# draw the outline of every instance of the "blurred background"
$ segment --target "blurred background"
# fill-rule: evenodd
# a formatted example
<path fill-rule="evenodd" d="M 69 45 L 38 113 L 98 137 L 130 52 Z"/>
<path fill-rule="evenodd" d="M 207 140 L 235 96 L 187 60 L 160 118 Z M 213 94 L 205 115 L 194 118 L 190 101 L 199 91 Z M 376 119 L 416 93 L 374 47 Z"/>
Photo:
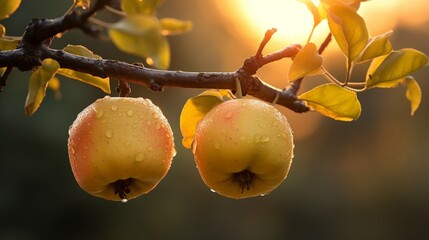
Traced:
<path fill-rule="evenodd" d="M 131 95 L 149 98 L 163 110 L 173 129 L 178 153 L 168 174 L 152 192 L 125 204 L 92 197 L 79 188 L 70 169 L 67 151 L 68 128 L 81 110 L 104 94 L 100 90 L 79 82 L 63 78 L 61 82 L 63 98 L 58 102 L 50 91 L 38 111 L 31 117 L 24 116 L 24 108 L 29 74 L 14 71 L 0 97 L 0 239 L 258 239 L 428 239 L 429 215 L 429 70 L 425 68 L 414 75 L 421 85 L 423 97 L 420 109 L 411 118 L 409 104 L 405 97 L 405 89 L 376 89 L 359 94 L 363 109 L 361 117 L 357 121 L 346 123 L 332 120 L 313 113 L 297 114 L 279 106 L 289 120 L 295 133 L 295 158 L 288 178 L 268 196 L 241 200 L 228 199 L 211 192 L 203 183 L 195 166 L 191 152 L 182 147 L 179 125 L 179 113 L 186 100 L 202 91 L 189 89 L 167 89 L 162 93 L 153 93 L 140 86 L 133 86 Z M 275 27 L 279 29 L 263 53 L 271 53 L 295 42 L 304 43 L 311 29 L 312 19 L 304 5 L 292 0 L 235 0 L 231 1 L 211 0 L 166 0 L 158 12 L 158 16 L 191 20 L 195 26 L 189 34 L 169 37 L 172 55 L 171 69 L 187 71 L 236 71 L 244 59 L 254 54 L 266 29 Z M 429 1 L 375 0 L 362 4 L 360 12 L 366 20 L 371 34 L 377 35 L 393 29 L 392 44 L 395 49 L 411 47 L 429 54 Z M 61 15 L 71 6 L 72 0 L 48 0 L 30 1 L 24 0 L 15 15 L 1 22 L 6 26 L 8 35 L 21 35 L 31 18 L 53 18 Z M 61 48 L 68 44 L 82 44 L 103 57 L 135 62 L 143 60 L 122 53 L 109 42 L 99 42 L 74 29 L 55 41 L 53 47 Z M 290 60 L 283 60 L 264 67 L 257 75 L 277 88 L 287 86 L 286 78 Z M 332 42 L 324 54 L 324 64 L 340 80 L 344 75 L 345 63 L 336 43 Z M 326 35 L 326 26 L 321 26 L 314 35 L 314 41 L 320 44 Z M 302 92 L 324 80 L 313 76 L 305 81 Z M 356 81 L 364 80 L 366 66 L 357 69 L 353 76 Z M 112 81 L 113 90 L 117 81 Z"/>

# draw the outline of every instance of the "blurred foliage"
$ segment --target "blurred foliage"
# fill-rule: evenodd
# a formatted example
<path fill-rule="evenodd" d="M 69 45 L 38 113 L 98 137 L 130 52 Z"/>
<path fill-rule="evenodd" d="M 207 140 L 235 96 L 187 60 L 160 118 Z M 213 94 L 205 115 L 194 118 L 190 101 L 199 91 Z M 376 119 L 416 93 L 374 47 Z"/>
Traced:
<path fill-rule="evenodd" d="M 164 93 L 154 93 L 134 85 L 132 95 L 147 97 L 162 108 L 173 128 L 178 154 L 173 161 L 171 170 L 154 191 L 126 204 L 106 201 L 88 195 L 79 188 L 74 179 L 68 162 L 67 149 L 67 130 L 78 113 L 97 98 L 104 96 L 102 92 L 85 84 L 60 77 L 63 97 L 62 101 L 56 101 L 52 92 L 48 91 L 42 107 L 30 118 L 25 115 L 22 107 L 26 96 L 28 73 L 13 71 L 4 92 L 0 93 L 0 214 L 0 239 L 257 239 L 424 239 L 429 237 L 426 220 L 429 216 L 429 161 L 429 137 L 427 125 L 429 121 L 428 72 L 424 69 L 413 76 L 422 80 L 420 86 L 424 94 L 419 111 L 410 118 L 408 103 L 403 99 L 404 89 L 399 88 L 388 91 L 376 89 L 363 93 L 360 98 L 364 112 L 357 122 L 345 123 L 323 118 L 313 133 L 296 141 L 295 158 L 288 178 L 277 190 L 265 197 L 237 201 L 221 197 L 209 191 L 201 180 L 190 153 L 181 146 L 179 119 L 181 108 L 188 98 L 201 92 L 196 90 L 166 89 Z M 172 61 L 171 68 L 192 71 L 233 71 L 247 57 L 253 54 L 256 49 L 242 43 L 242 38 L 227 30 L 227 23 L 220 19 L 218 11 L 206 12 L 214 7 L 213 1 L 185 0 L 187 1 L 166 1 L 159 10 L 159 16 L 173 16 L 194 21 L 194 31 L 179 38 L 171 38 Z M 38 1 L 23 1 L 13 18 L 2 20 L 10 35 L 20 35 L 32 17 L 56 17 L 68 10 L 71 0 L 42 0 Z M 62 48 L 69 44 L 83 44 L 104 58 L 114 58 L 130 62 L 141 61 L 137 58 L 122 54 L 109 43 L 88 38 L 78 31 L 72 31 L 54 43 L 54 47 Z M 416 29 L 398 27 L 390 40 L 397 48 L 412 47 L 428 53 L 429 22 Z M 300 115 L 281 109 L 292 120 L 291 125 L 298 136 L 314 113 Z M 326 58 L 326 62 L 336 75 L 344 74 L 342 66 L 336 68 L 338 55 Z M 355 68 L 354 73 L 365 76 L 366 72 Z M 262 72 L 264 79 L 275 76 Z M 263 34 L 254 37 L 257 43 Z M 53 7 L 42 8 L 45 4 Z"/>

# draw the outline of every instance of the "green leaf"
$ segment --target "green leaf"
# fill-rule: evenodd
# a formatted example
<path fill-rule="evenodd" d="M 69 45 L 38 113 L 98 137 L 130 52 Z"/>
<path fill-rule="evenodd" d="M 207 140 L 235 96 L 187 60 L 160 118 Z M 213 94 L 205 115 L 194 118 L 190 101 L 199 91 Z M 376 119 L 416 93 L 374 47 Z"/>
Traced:
<path fill-rule="evenodd" d="M 130 54 L 133 54 L 147 59 L 148 63 L 160 69 L 168 69 L 170 62 L 170 49 L 168 41 L 161 33 L 161 27 L 157 18 L 151 16 L 137 15 L 129 16 L 112 25 L 112 27 L 109 31 L 109 35 L 113 42 L 120 50 Z"/>
<path fill-rule="evenodd" d="M 349 64 L 354 61 L 366 47 L 369 37 L 368 31 L 365 23 L 362 17 L 360 16 L 354 11 L 348 7 L 337 5 L 329 8 L 328 13 L 328 22 L 330 30 L 344 54 L 347 58 Z"/>
<path fill-rule="evenodd" d="M 381 84 L 385 84 L 388 82 L 397 80 L 403 78 L 420 69 L 427 65 L 429 62 L 429 58 L 423 53 L 414 49 L 401 49 L 403 50 L 393 51 L 388 55 L 376 58 L 373 60 L 367 72 L 367 81 L 366 79 L 367 88 L 377 87 Z"/>
<path fill-rule="evenodd" d="M 180 117 L 180 127 L 183 138 L 182 143 L 184 147 L 190 149 L 192 145 L 197 126 L 201 119 L 214 107 L 223 102 L 221 93 L 217 91 L 213 90 L 208 90 L 197 96 L 192 98 L 188 99 L 183 108 Z"/>
<path fill-rule="evenodd" d="M 405 78 L 406 89 L 406 98 L 410 101 L 411 107 L 411 115 L 414 115 L 415 112 L 418 108 L 421 102 L 422 94 L 421 89 L 418 83 L 413 77 L 410 76 Z"/>
<path fill-rule="evenodd" d="M 128 15 L 154 15 L 155 12 L 157 8 L 163 1 L 161 0 L 121 0 L 121 6 L 123 11 Z"/>
<path fill-rule="evenodd" d="M 385 55 L 391 52 L 392 51 L 392 47 L 389 38 L 393 32 L 391 31 L 390 31 L 383 34 L 373 37 L 370 38 L 366 47 L 358 59 L 359 62 L 364 62 L 368 60 L 374 59 L 374 58 Z"/>
<path fill-rule="evenodd" d="M 192 22 L 188 21 L 184 21 L 172 18 L 162 18 L 161 20 L 160 18 L 161 33 L 164 35 L 172 35 L 181 34 L 190 31 L 192 28 Z"/>
<path fill-rule="evenodd" d="M 324 72 L 321 70 L 322 62 L 322 56 L 318 52 L 316 45 L 313 43 L 308 43 L 300 50 L 294 58 L 289 71 L 289 83 L 305 76 L 320 74 Z"/>
<path fill-rule="evenodd" d="M 29 85 L 28 92 L 25 104 L 25 113 L 29 116 L 33 114 L 39 107 L 41 103 L 45 96 L 47 86 L 49 81 L 53 78 L 60 66 L 58 62 L 52 59 L 45 59 L 40 67 L 32 73 L 29 81 Z"/>
<path fill-rule="evenodd" d="M 0 0 L 0 19 L 4 19 L 7 18 L 17 10 L 21 3 L 21 0 Z"/>
<path fill-rule="evenodd" d="M 309 107 L 328 117 L 332 118 L 336 120 L 347 121 L 356 120 L 360 116 L 361 110 L 361 106 L 359 101 L 358 101 L 356 93 L 341 87 L 335 84 L 324 84 L 316 87 L 307 92 L 300 95 L 299 99 L 306 101 Z"/>
<path fill-rule="evenodd" d="M 90 74 L 80 72 L 69 69 L 64 68 L 60 68 L 57 73 L 73 79 L 78 80 L 93 86 L 97 87 L 109 95 L 111 93 L 110 86 L 110 82 L 109 78 L 102 78 L 94 76 Z M 90 58 L 101 59 L 102 58 L 83 46 L 77 45 L 69 45 L 63 49 L 66 52 L 73 54 Z"/>

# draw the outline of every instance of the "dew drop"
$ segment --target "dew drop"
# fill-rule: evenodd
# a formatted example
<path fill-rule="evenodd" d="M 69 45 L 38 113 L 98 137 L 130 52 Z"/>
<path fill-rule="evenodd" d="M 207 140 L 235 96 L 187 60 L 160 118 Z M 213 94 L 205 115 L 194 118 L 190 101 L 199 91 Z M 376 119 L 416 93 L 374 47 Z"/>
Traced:
<path fill-rule="evenodd" d="M 128 199 L 126 198 L 122 198 L 121 201 L 123 203 L 127 203 L 128 201 Z"/>
<path fill-rule="evenodd" d="M 131 110 L 129 110 L 126 112 L 127 116 L 132 117 L 134 113 L 133 110 L 129 109 Z"/>
<path fill-rule="evenodd" d="M 154 112 L 153 114 L 153 118 L 156 119 L 160 118 L 159 117 L 159 114 Z"/>
<path fill-rule="evenodd" d="M 267 196 L 265 195 L 267 194 L 263 193 L 259 195 L 262 197 Z"/>
<path fill-rule="evenodd" d="M 150 126 L 152 122 L 149 120 L 148 119 L 146 123 L 149 127 Z"/>
<path fill-rule="evenodd" d="M 211 192 L 215 193 L 217 192 L 213 189 L 210 189 Z"/>
<path fill-rule="evenodd" d="M 216 149 L 220 149 L 220 144 L 216 142 L 214 145 L 215 150 Z"/>
<path fill-rule="evenodd" d="M 144 154 L 142 153 L 137 153 L 135 156 L 135 160 L 138 162 L 142 161 L 143 159 L 144 161 Z"/>
<path fill-rule="evenodd" d="M 158 131 L 161 127 L 161 124 L 162 123 L 158 122 L 156 124 L 156 128 Z"/>
<path fill-rule="evenodd" d="M 266 143 L 270 141 L 270 137 L 268 136 L 262 136 L 260 140 L 261 143 Z"/>
<path fill-rule="evenodd" d="M 228 119 L 232 117 L 232 112 L 228 112 L 225 116 L 226 119 Z"/>
<path fill-rule="evenodd" d="M 111 108 L 112 111 L 117 111 L 118 107 L 116 105 L 112 105 Z"/>
<path fill-rule="evenodd" d="M 102 110 L 96 110 L 96 118 L 99 119 L 103 117 L 104 113 L 104 111 Z"/>
<path fill-rule="evenodd" d="M 254 142 L 256 143 L 260 143 L 261 141 L 261 135 L 257 134 L 254 136 Z"/>
<path fill-rule="evenodd" d="M 105 135 L 106 137 L 111 138 L 113 137 L 113 130 L 109 129 L 105 131 Z"/>

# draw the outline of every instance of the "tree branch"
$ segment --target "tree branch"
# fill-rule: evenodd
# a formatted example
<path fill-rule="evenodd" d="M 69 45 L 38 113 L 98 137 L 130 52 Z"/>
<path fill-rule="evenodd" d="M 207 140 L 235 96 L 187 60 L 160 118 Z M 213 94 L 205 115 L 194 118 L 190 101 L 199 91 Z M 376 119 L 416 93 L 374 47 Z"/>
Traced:
<path fill-rule="evenodd" d="M 262 56 L 262 50 L 275 32 L 275 29 L 268 30 L 258 50 L 256 55 L 245 60 L 242 67 L 234 72 L 194 72 L 174 71 L 150 69 L 143 66 L 109 59 L 95 59 L 74 55 L 61 50 L 56 50 L 49 47 L 55 35 L 59 34 L 71 29 L 88 27 L 88 19 L 107 4 L 109 4 L 110 0 L 97 0 L 88 10 L 74 10 L 57 19 L 33 19 L 28 25 L 21 42 L 16 50 L 0 51 L 0 67 L 17 68 L 22 71 L 27 71 L 39 66 L 44 59 L 49 58 L 56 60 L 62 68 L 66 68 L 104 78 L 108 77 L 119 80 L 123 88 L 125 82 L 139 84 L 156 91 L 162 91 L 164 87 L 192 88 L 205 89 L 225 89 L 236 90 L 236 78 L 240 81 L 243 94 L 248 94 L 265 101 L 272 102 L 278 96 L 277 104 L 282 105 L 296 112 L 305 112 L 309 110 L 305 104 L 296 98 L 296 89 L 290 88 L 280 90 L 266 83 L 254 75 L 258 69 L 269 63 L 285 58 L 290 58 L 295 56 L 302 47 L 298 44 L 291 45 L 280 51 L 266 56 Z M 1 81 L 5 83 L 7 75 L 3 75 Z"/>

